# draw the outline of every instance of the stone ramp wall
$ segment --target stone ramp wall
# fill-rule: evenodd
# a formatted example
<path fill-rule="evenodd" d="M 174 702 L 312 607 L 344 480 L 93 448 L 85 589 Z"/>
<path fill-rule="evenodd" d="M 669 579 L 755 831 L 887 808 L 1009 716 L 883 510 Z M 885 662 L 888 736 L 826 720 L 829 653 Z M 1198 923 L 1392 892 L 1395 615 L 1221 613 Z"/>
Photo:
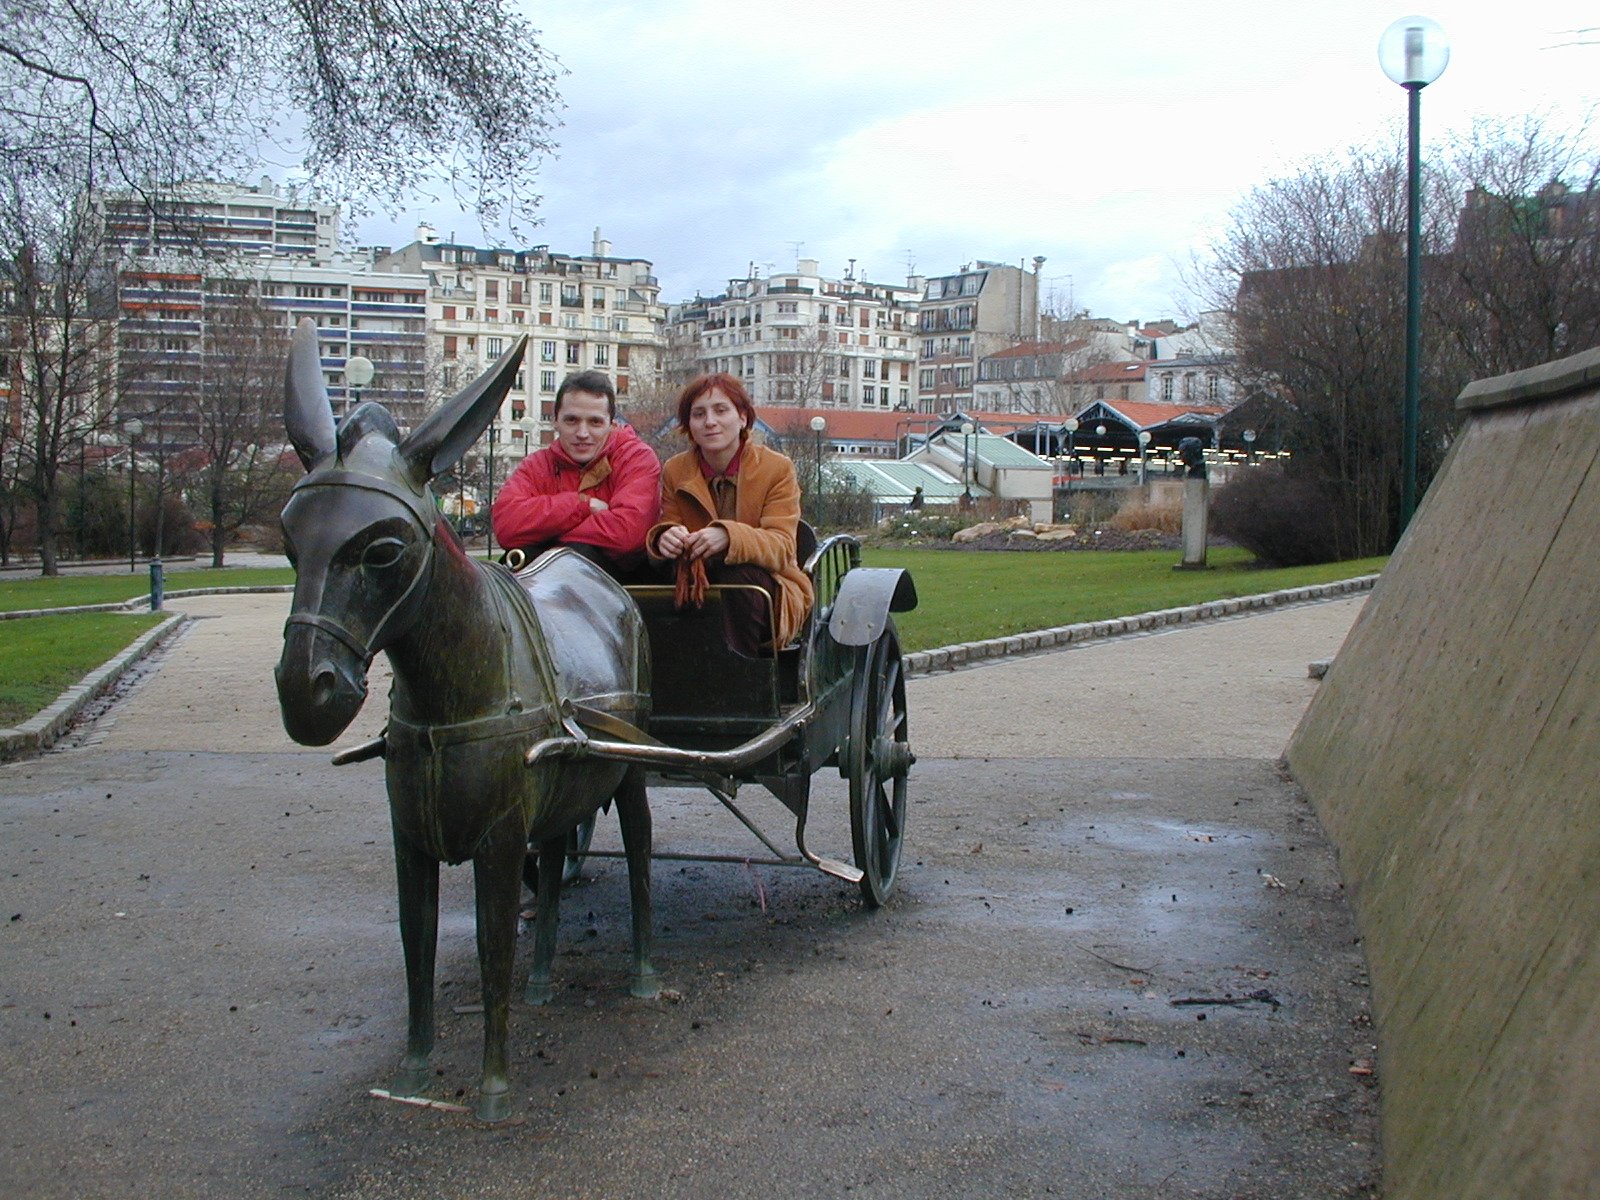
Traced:
<path fill-rule="evenodd" d="M 1600 1197 L 1600 665 L 1600 356 L 1600 350 L 1468 387 L 1457 404 L 1469 414 L 1465 427 L 1298 729 L 1286 757 L 1339 850 L 1370 963 L 1380 1048 L 1388 1200 Z"/>

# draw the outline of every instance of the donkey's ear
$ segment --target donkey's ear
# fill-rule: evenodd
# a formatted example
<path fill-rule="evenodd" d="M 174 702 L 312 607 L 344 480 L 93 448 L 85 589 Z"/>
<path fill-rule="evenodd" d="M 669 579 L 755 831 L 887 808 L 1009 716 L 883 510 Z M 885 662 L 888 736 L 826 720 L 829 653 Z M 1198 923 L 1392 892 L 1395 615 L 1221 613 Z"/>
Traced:
<path fill-rule="evenodd" d="M 486 371 L 423 421 L 399 446 L 398 451 L 421 481 L 430 480 L 456 463 L 490 423 L 514 381 L 529 339 L 525 333 Z"/>
<path fill-rule="evenodd" d="M 334 453 L 337 444 L 334 419 L 322 372 L 316 326 L 311 318 L 303 318 L 295 329 L 285 372 L 284 420 L 289 439 L 306 470 Z"/>

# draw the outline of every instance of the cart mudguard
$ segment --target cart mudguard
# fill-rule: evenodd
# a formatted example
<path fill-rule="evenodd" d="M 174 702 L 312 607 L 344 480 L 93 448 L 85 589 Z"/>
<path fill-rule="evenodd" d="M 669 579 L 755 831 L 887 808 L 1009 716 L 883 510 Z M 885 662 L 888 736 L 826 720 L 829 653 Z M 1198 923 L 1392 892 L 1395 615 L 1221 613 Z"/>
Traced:
<path fill-rule="evenodd" d="M 917 599 L 914 583 L 909 572 L 899 568 L 873 568 L 857 567 L 844 575 L 828 621 L 828 632 L 838 644 L 850 646 L 868 646 L 884 632 L 890 613 L 908 611 L 916 607 Z"/>

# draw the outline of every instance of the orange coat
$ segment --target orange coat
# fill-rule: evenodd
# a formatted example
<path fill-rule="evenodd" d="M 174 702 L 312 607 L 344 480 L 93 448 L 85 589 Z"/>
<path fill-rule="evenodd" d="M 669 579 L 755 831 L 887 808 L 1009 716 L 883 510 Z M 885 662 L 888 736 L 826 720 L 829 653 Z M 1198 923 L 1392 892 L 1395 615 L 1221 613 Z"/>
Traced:
<path fill-rule="evenodd" d="M 662 561 L 657 549 L 658 537 L 671 525 L 680 524 L 692 532 L 715 523 L 729 535 L 730 543 L 724 559 L 728 564 L 753 564 L 771 572 L 781 587 L 781 603 L 774 617 L 776 645 L 787 645 L 802 627 L 814 599 L 810 579 L 797 564 L 796 533 L 800 517 L 800 494 L 793 462 L 777 451 L 747 441 L 736 478 L 736 521 L 717 520 L 714 497 L 700 469 L 698 455 L 692 448 L 669 459 L 662 473 L 662 520 L 647 533 L 646 546 L 653 560 Z"/>

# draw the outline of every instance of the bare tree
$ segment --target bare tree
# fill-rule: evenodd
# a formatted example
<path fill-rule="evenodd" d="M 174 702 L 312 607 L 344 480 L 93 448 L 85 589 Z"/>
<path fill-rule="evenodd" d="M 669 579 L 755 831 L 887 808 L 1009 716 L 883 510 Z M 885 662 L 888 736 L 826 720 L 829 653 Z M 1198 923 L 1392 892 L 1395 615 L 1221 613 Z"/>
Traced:
<path fill-rule="evenodd" d="M 1535 115 L 1512 127 L 1482 122 L 1452 147 L 1445 178 L 1459 212 L 1455 245 L 1449 258 L 1448 281 L 1438 290 L 1429 318 L 1449 333 L 1445 352 L 1455 352 L 1460 372 L 1467 378 L 1491 376 L 1527 367 L 1600 344 L 1600 156 L 1578 136 L 1560 133 Z"/>
<path fill-rule="evenodd" d="M 448 187 L 486 220 L 528 218 L 538 200 L 529 189 L 538 160 L 551 149 L 558 67 L 512 0 L 456 4 L 417 0 L 34 0 L 7 8 L 0 46 L 0 153 L 24 178 L 99 187 L 127 185 L 154 195 L 167 183 L 189 179 L 241 177 L 265 159 L 297 161 L 329 196 L 389 201 Z"/>
<path fill-rule="evenodd" d="M 232 279 L 209 280 L 201 373 L 194 408 L 200 462 L 195 481 L 208 517 L 213 567 L 223 567 L 227 541 L 244 526 L 274 515 L 299 471 L 285 469 L 280 420 L 283 364 L 287 338 L 279 314 L 263 305 L 254 284 Z"/>
<path fill-rule="evenodd" d="M 1239 374 L 1276 397 L 1296 472 L 1313 477 L 1340 508 L 1342 545 L 1348 555 L 1381 553 L 1391 545 L 1397 528 L 1399 477 L 1399 394 L 1404 362 L 1405 186 L 1402 150 L 1387 146 L 1311 163 L 1294 175 L 1260 185 L 1235 210 L 1230 227 L 1211 248 L 1215 267 L 1208 280 L 1210 306 L 1235 308 Z M 1448 246 L 1452 215 L 1447 195 L 1435 174 L 1425 202 L 1424 243 L 1430 283 L 1438 278 L 1437 259 Z M 1442 448 L 1452 421 L 1450 384 L 1434 376 L 1425 379 L 1422 399 L 1423 445 Z M 1424 453 L 1423 471 L 1432 473 L 1438 454 Z"/>
<path fill-rule="evenodd" d="M 1255 412 L 1276 422 L 1295 455 L 1290 471 L 1318 481 L 1341 513 L 1341 536 L 1350 555 L 1387 551 L 1398 533 L 1400 396 L 1403 385 L 1406 213 L 1404 153 L 1399 145 L 1385 145 L 1314 163 L 1255 189 L 1235 211 L 1230 229 L 1211 247 L 1215 267 L 1202 286 L 1213 308 L 1234 301 L 1239 375 Z M 1418 466 L 1424 484 L 1436 471 L 1455 429 L 1454 398 L 1470 379 L 1515 370 L 1600 344 L 1600 179 L 1594 150 L 1581 134 L 1560 134 L 1535 117 L 1515 126 L 1484 124 L 1446 150 L 1424 174 L 1422 382 Z"/>
<path fill-rule="evenodd" d="M 115 278 L 105 265 L 98 220 L 83 199 L 62 205 L 27 185 L 15 172 L 15 163 L 0 181 L 0 278 L 16 365 L 12 380 L 15 391 L 15 469 L 21 493 L 34 504 L 42 574 L 58 574 L 57 543 L 61 523 L 62 469 L 102 425 L 109 408 L 114 354 Z"/>

